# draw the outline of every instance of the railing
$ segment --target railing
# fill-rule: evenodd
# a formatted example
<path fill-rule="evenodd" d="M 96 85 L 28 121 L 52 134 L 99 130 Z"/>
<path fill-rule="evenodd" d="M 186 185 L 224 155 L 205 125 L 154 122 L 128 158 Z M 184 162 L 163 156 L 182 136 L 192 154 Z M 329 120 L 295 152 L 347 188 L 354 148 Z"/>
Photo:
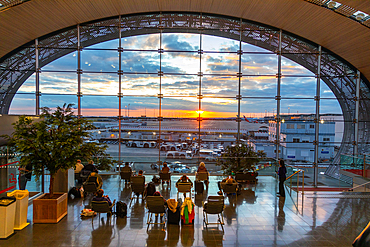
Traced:
<path fill-rule="evenodd" d="M 348 190 L 345 191 L 356 192 L 365 192 L 370 191 L 370 181 L 368 182 L 367 182 L 363 184 L 356 186 Z M 364 189 L 363 190 L 359 188 L 364 187 Z"/>
<path fill-rule="evenodd" d="M 298 194 L 299 192 L 300 173 L 302 173 L 302 184 L 301 189 L 302 197 L 304 194 L 304 170 L 299 169 L 296 171 L 291 175 L 286 178 L 286 181 L 290 180 L 289 186 L 286 185 L 286 183 L 285 183 L 286 187 L 289 187 L 290 191 L 290 197 L 291 195 L 293 184 L 293 178 L 295 175 L 297 179 L 296 182 L 296 190 Z"/>

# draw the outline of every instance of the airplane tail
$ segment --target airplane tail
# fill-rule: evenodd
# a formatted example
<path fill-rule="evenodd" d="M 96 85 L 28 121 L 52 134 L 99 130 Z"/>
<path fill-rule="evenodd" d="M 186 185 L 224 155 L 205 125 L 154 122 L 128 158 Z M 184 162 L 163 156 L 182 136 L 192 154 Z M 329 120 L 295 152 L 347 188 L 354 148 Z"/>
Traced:
<path fill-rule="evenodd" d="M 244 114 L 243 116 L 245 120 L 245 121 L 250 122 L 245 116 Z"/>

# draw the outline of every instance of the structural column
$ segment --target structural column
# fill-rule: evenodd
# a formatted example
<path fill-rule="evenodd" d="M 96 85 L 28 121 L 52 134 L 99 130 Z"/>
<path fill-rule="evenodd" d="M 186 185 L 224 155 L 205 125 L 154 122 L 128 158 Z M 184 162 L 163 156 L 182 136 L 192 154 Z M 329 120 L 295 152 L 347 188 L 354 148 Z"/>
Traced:
<path fill-rule="evenodd" d="M 118 49 L 119 63 L 118 73 L 119 85 L 119 90 L 118 94 L 119 102 L 119 112 L 118 116 L 119 124 L 119 132 L 118 141 L 119 139 L 118 146 L 119 150 L 118 155 L 118 160 L 120 163 L 121 159 L 121 131 L 122 111 L 122 96 L 123 98 L 122 89 L 122 83 L 121 83 L 123 71 L 122 70 L 122 53 L 123 51 L 121 38 L 121 16 L 119 16 L 119 28 L 118 26 L 119 32 L 119 45 Z"/>
<path fill-rule="evenodd" d="M 276 121 L 276 160 L 280 159 L 279 158 L 280 144 L 280 123 L 281 121 L 280 116 L 281 92 L 280 94 L 281 84 L 281 75 L 282 77 L 281 70 L 281 65 L 282 45 L 282 30 L 280 30 L 279 35 L 278 56 L 278 72 L 276 76 L 277 78 L 277 94 L 275 98 L 277 106 Z"/>
<path fill-rule="evenodd" d="M 82 72 L 81 65 L 81 51 L 80 34 L 80 25 L 77 25 L 77 64 L 77 77 L 78 89 L 77 93 L 78 103 L 78 117 L 81 117 L 81 99 L 82 95 L 81 88 L 81 76 Z"/>
<path fill-rule="evenodd" d="M 316 88 L 316 94 L 315 98 L 316 104 L 316 113 L 314 121 L 315 123 L 315 132 L 314 149 L 314 187 L 317 187 L 318 183 L 318 169 L 319 139 L 319 133 L 320 113 L 320 94 L 321 66 L 321 62 L 322 50 L 320 45 L 318 48 L 318 57 L 317 72 L 316 79 L 317 77 Z"/>
<path fill-rule="evenodd" d="M 243 55 L 242 46 L 242 19 L 240 19 L 240 30 L 239 49 L 237 53 L 238 53 L 239 59 L 239 70 L 237 74 L 238 80 L 238 94 L 236 97 L 236 98 L 238 102 L 238 112 L 236 120 L 237 122 L 237 144 L 240 144 L 240 132 L 241 114 L 241 101 L 242 97 L 241 92 L 241 87 L 242 69 L 242 53 Z"/>
<path fill-rule="evenodd" d="M 160 46 L 158 50 L 160 63 L 159 64 L 160 67 L 158 72 L 159 80 L 159 93 L 157 97 L 158 97 L 159 101 L 159 113 L 157 118 L 159 123 L 159 127 L 158 142 L 158 151 L 159 149 L 158 161 L 157 163 L 159 167 L 159 171 L 161 168 L 161 147 L 162 143 L 161 134 L 161 123 L 163 120 L 162 112 L 162 108 L 161 108 L 163 96 L 162 91 L 162 83 L 161 85 L 163 73 L 162 68 L 162 55 L 163 51 L 162 46 L 162 36 L 163 28 L 164 28 L 162 24 L 162 14 L 160 14 L 160 22 L 158 28 L 160 32 Z"/>
<path fill-rule="evenodd" d="M 199 89 L 197 97 L 198 101 L 198 119 L 197 117 L 198 123 L 198 165 L 200 162 L 200 154 L 199 156 L 201 145 L 201 123 L 202 119 L 201 115 L 203 112 L 201 105 L 203 97 L 202 92 L 202 79 L 203 75 L 202 70 L 202 56 L 203 52 L 202 47 L 202 28 L 203 30 L 202 21 L 202 16 L 200 16 L 200 25 L 199 29 L 200 35 L 200 41 L 198 53 L 199 55 L 199 70 L 198 74 L 199 80 Z"/>
<path fill-rule="evenodd" d="M 36 105 L 35 109 L 36 109 L 35 113 L 36 115 L 40 115 L 40 98 L 41 94 L 39 85 L 40 81 L 39 78 L 40 74 L 39 61 L 39 44 L 38 39 L 35 39 L 35 69 L 36 83 L 35 81 L 36 87 Z"/>
<path fill-rule="evenodd" d="M 354 154 L 352 155 L 356 156 L 359 155 L 358 150 L 358 142 L 359 124 L 359 109 L 360 91 L 360 71 L 357 71 L 356 78 L 356 87 L 355 106 L 355 117 L 353 121 L 354 125 L 354 143 L 353 141 L 354 148 L 353 150 Z"/>

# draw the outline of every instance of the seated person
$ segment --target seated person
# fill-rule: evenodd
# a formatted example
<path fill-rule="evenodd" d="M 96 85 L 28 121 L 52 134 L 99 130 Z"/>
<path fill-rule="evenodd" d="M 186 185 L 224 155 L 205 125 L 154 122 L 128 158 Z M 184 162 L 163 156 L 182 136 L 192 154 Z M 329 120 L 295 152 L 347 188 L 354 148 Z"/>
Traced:
<path fill-rule="evenodd" d="M 206 169 L 204 161 L 203 163 L 202 161 L 199 165 L 197 172 L 198 173 L 208 173 L 207 169 Z M 208 187 L 209 181 L 207 180 L 205 181 L 204 182 L 206 186 L 206 189 L 208 189 Z"/>
<path fill-rule="evenodd" d="M 101 176 L 95 172 L 91 172 L 89 176 L 86 181 L 87 182 L 95 182 L 98 189 L 102 189 L 101 188 L 103 184 L 103 182 Z"/>
<path fill-rule="evenodd" d="M 90 172 L 95 172 L 97 173 L 98 171 L 94 164 L 94 163 L 91 159 L 88 163 L 88 165 L 84 166 L 83 170 L 92 171 Z"/>
<path fill-rule="evenodd" d="M 99 189 L 96 193 L 96 196 L 91 200 L 94 201 L 107 201 L 110 207 L 111 205 L 112 207 L 112 203 L 109 197 L 107 196 L 109 195 L 104 195 L 104 191 L 103 189 Z"/>
<path fill-rule="evenodd" d="M 125 172 L 133 174 L 132 173 L 132 168 L 130 166 L 129 162 L 125 162 L 125 164 L 123 168 L 121 168 L 121 172 Z M 129 180 L 126 180 L 125 178 L 125 183 L 128 183 Z"/>
<path fill-rule="evenodd" d="M 134 175 L 140 177 L 144 177 L 143 174 L 143 170 L 139 170 L 137 175 Z"/>
<path fill-rule="evenodd" d="M 170 170 L 166 161 L 165 163 L 164 161 L 163 166 L 161 170 L 162 173 L 169 173 Z"/>
<path fill-rule="evenodd" d="M 218 183 L 219 192 L 216 192 L 220 195 L 222 195 L 221 183 L 235 184 L 236 182 L 238 190 L 242 189 L 241 188 L 240 184 L 235 181 L 230 175 L 229 177 L 225 178 L 221 181 L 216 182 Z"/>
<path fill-rule="evenodd" d="M 185 175 L 183 175 L 176 183 L 176 187 L 178 187 L 178 184 L 181 183 L 190 183 L 192 187 L 193 185 L 193 184 L 191 180 Z M 186 193 L 184 193 L 184 198 L 186 198 Z"/>
<path fill-rule="evenodd" d="M 159 191 L 155 191 L 153 195 L 154 196 L 162 196 Z M 164 205 L 166 205 L 166 201 L 163 197 L 164 203 Z M 164 214 L 162 213 L 160 214 L 161 218 Z M 159 214 L 155 214 L 156 218 L 158 215 Z"/>
<path fill-rule="evenodd" d="M 202 161 L 199 165 L 197 172 L 199 173 L 200 172 L 208 172 L 205 166 L 205 163 L 203 162 Z"/>
<path fill-rule="evenodd" d="M 169 173 L 170 170 L 166 162 L 165 163 L 164 161 L 163 166 L 161 170 L 162 173 Z M 169 184 L 169 181 L 166 181 L 167 184 Z M 162 184 L 164 184 L 164 181 L 162 181 Z"/>
<path fill-rule="evenodd" d="M 84 166 L 81 162 L 81 160 L 77 160 L 77 161 L 74 172 L 76 173 L 74 174 L 78 173 L 82 172 L 81 171 L 84 167 Z"/>
<path fill-rule="evenodd" d="M 132 168 L 130 167 L 130 163 L 129 162 L 125 162 L 124 168 L 123 166 L 121 169 L 121 171 L 126 172 L 132 172 Z"/>
<path fill-rule="evenodd" d="M 160 192 L 159 191 L 155 191 L 153 195 L 154 196 L 162 196 Z M 166 206 L 166 201 L 163 197 L 163 199 L 165 203 Z"/>

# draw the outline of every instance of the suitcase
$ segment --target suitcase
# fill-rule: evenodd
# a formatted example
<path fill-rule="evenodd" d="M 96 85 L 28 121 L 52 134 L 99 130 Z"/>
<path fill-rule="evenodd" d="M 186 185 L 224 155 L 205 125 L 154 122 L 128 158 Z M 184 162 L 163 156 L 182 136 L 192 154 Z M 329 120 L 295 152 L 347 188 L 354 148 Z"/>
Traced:
<path fill-rule="evenodd" d="M 116 203 L 116 213 L 117 217 L 124 218 L 127 214 L 127 204 L 121 201 L 120 201 Z"/>
<path fill-rule="evenodd" d="M 181 221 L 182 225 L 194 225 L 194 218 L 195 216 L 194 205 L 192 211 L 188 216 L 188 222 L 186 219 L 185 215 L 182 215 L 181 217 Z M 185 210 L 188 210 L 186 205 Z"/>
<path fill-rule="evenodd" d="M 198 194 L 202 194 L 204 190 L 204 186 L 202 181 L 195 181 L 195 192 Z"/>
<path fill-rule="evenodd" d="M 170 224 L 179 225 L 180 221 L 181 206 L 180 208 L 179 204 L 176 209 L 176 211 L 174 214 L 169 208 L 167 211 L 167 223 Z"/>

